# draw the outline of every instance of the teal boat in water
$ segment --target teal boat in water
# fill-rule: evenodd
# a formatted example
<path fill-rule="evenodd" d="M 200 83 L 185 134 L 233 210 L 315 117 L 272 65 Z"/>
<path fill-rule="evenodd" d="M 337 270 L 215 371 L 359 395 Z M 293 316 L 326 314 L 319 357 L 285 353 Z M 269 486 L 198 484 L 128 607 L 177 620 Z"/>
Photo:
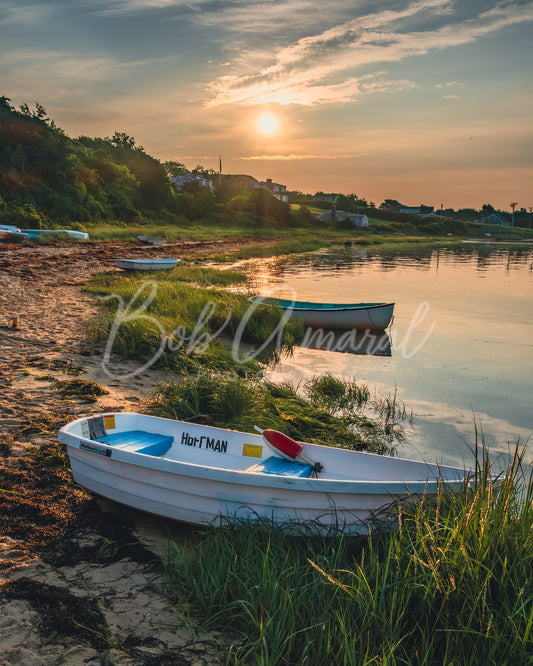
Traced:
<path fill-rule="evenodd" d="M 314 328 L 341 329 L 345 330 L 352 329 L 364 330 L 368 329 L 375 330 L 384 330 L 390 325 L 393 315 L 395 303 L 364 303 L 344 304 L 320 303 L 254 296 L 248 299 L 252 302 L 280 308 L 291 313 L 291 317 L 303 320 L 305 324 Z"/>

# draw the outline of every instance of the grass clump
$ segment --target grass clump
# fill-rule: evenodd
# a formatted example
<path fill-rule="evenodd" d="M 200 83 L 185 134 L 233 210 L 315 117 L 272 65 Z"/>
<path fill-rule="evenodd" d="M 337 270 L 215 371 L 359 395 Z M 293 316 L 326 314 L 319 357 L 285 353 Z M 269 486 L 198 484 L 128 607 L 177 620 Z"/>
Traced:
<path fill-rule="evenodd" d="M 399 530 L 376 531 L 368 537 L 297 538 L 263 523 L 234 525 L 213 529 L 199 529 L 172 546 L 166 570 L 169 593 L 188 601 L 190 612 L 202 617 L 202 628 L 218 628 L 237 633 L 239 639 L 230 647 L 226 663 L 241 664 L 260 663 L 264 665 L 318 663 L 365 665 L 370 664 L 527 664 L 533 660 L 533 585 L 530 578 L 533 567 L 533 482 L 517 453 L 503 480 L 495 483 L 486 460 L 472 485 L 453 491 L 442 486 L 436 498 L 397 508 Z"/>
<path fill-rule="evenodd" d="M 243 377 L 233 374 L 202 373 L 169 380 L 160 385 L 148 407 L 150 413 L 167 418 L 189 421 L 253 433 L 255 425 L 265 428 L 277 429 L 298 440 L 356 450 L 365 450 L 377 453 L 392 453 L 395 444 L 379 437 L 379 424 L 367 419 L 373 428 L 359 429 L 353 427 L 356 420 L 348 407 L 341 413 L 333 406 L 302 397 L 288 384 L 279 385 L 263 380 L 258 380 L 255 376 Z M 355 392 L 355 387 L 350 385 L 349 390 Z"/>
<path fill-rule="evenodd" d="M 76 379 L 74 380 L 56 380 L 54 390 L 62 399 L 72 399 L 76 398 L 85 400 L 90 402 L 94 402 L 99 398 L 97 397 L 110 393 L 98 383 L 85 380 Z"/>

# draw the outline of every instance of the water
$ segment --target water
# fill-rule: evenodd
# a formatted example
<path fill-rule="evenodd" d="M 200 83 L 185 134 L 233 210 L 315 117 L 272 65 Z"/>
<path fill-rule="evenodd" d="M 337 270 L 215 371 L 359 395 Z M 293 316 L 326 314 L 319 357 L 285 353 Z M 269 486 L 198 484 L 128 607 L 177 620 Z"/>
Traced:
<path fill-rule="evenodd" d="M 292 357 L 283 359 L 272 371 L 272 378 L 302 385 L 306 378 L 328 371 L 367 384 L 373 393 L 392 394 L 395 390 L 415 417 L 414 428 L 407 427 L 407 442 L 399 447 L 398 456 L 423 458 L 459 465 L 469 459 L 476 423 L 493 455 L 505 456 L 518 439 L 532 452 L 533 415 L 531 405 L 533 358 L 533 249 L 520 246 L 462 244 L 444 249 L 422 248 L 394 251 L 345 248 L 297 258 L 278 258 L 252 263 L 256 294 L 286 297 L 293 288 L 295 299 L 330 302 L 395 302 L 395 318 L 388 332 L 391 344 L 390 356 L 368 355 L 298 348 Z"/>

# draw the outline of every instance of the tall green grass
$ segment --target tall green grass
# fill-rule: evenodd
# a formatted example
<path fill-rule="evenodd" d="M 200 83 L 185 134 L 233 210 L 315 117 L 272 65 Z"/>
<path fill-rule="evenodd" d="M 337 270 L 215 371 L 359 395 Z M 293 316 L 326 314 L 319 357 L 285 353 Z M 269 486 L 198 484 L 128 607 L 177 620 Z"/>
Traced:
<path fill-rule="evenodd" d="M 239 272 L 185 266 L 171 271 L 162 271 L 149 275 L 135 274 L 131 276 L 106 274 L 96 277 L 87 289 L 104 298 L 105 307 L 101 315 L 89 328 L 89 335 L 98 342 L 107 342 L 120 311 L 131 314 L 138 310 L 138 315 L 122 320 L 113 341 L 113 351 L 127 358 L 145 362 L 155 357 L 163 344 L 164 350 L 158 361 L 159 365 L 188 373 L 203 370 L 232 370 L 242 372 L 260 369 L 255 357 L 245 360 L 230 351 L 230 345 L 242 328 L 241 342 L 264 348 L 264 354 L 279 352 L 290 347 L 305 334 L 303 322 L 291 320 L 281 326 L 282 312 L 261 304 L 249 313 L 250 305 L 246 295 L 212 287 L 208 288 L 184 283 L 191 280 L 197 283 L 213 283 L 225 286 L 243 282 L 246 278 Z M 279 349 L 263 344 L 271 337 L 277 339 L 276 330 L 281 330 Z M 156 295 L 149 303 L 152 292 Z M 247 323 L 241 326 L 243 318 Z"/>
<path fill-rule="evenodd" d="M 319 397 L 323 395 L 320 378 L 312 380 L 307 385 L 311 397 L 301 396 L 288 384 L 279 385 L 259 379 L 254 375 L 244 377 L 229 373 L 205 372 L 169 380 L 159 385 L 147 407 L 150 413 L 162 417 L 195 422 L 243 431 L 254 432 L 254 425 L 280 430 L 297 440 L 377 453 L 393 453 L 395 442 L 386 435 L 380 423 L 361 412 L 363 404 L 355 405 L 353 401 L 345 403 L 342 409 Z M 356 387 L 353 383 L 345 382 L 346 392 L 356 393 Z"/>
<path fill-rule="evenodd" d="M 158 237 L 171 241 L 191 240 L 208 241 L 241 237 L 256 237 L 271 236 L 276 233 L 271 229 L 269 234 L 262 230 L 251 229 L 242 226 L 224 227 L 217 225 L 202 223 L 174 224 L 162 224 L 128 225 L 119 222 L 115 224 L 107 224 L 85 225 L 91 240 L 110 241 L 135 241 L 139 235 Z"/>
<path fill-rule="evenodd" d="M 397 506 L 398 530 L 376 530 L 368 537 L 293 537 L 264 523 L 246 523 L 193 531 L 172 543 L 166 569 L 168 592 L 182 602 L 185 597 L 191 617 L 201 618 L 201 629 L 221 629 L 235 637 L 224 653 L 223 664 L 343 664 L 362 666 L 373 664 L 525 665 L 533 662 L 533 483 L 518 451 L 504 477 L 496 483 L 485 460 L 472 484 L 457 492 L 442 486 L 436 497 L 411 505 Z"/>
<path fill-rule="evenodd" d="M 253 258 L 270 257 L 301 253 L 312 252 L 332 243 L 324 239 L 303 239 L 293 238 L 288 240 L 283 240 L 268 246 L 263 245 L 243 247 L 234 251 L 214 254 L 207 257 L 209 260 L 222 262 L 243 260 Z"/>

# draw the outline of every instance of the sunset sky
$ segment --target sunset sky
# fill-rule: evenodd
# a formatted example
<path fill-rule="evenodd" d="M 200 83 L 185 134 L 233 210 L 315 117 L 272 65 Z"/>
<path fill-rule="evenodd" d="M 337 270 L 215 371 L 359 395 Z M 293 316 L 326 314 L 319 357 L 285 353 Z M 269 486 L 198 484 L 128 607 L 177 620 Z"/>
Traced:
<path fill-rule="evenodd" d="M 486 202 L 508 211 L 512 201 L 520 207 L 533 207 L 533 2 L 482 0 L 326 0 L 26 0 L 0 0 L 0 94 L 11 98 L 13 105 L 38 101 L 69 135 L 110 136 L 116 130 L 128 132 L 154 157 L 217 169 L 221 154 L 223 173 L 248 173 L 261 180 L 269 177 L 296 190 L 354 193 L 378 204 L 390 197 L 405 204 L 479 208 Z"/>

